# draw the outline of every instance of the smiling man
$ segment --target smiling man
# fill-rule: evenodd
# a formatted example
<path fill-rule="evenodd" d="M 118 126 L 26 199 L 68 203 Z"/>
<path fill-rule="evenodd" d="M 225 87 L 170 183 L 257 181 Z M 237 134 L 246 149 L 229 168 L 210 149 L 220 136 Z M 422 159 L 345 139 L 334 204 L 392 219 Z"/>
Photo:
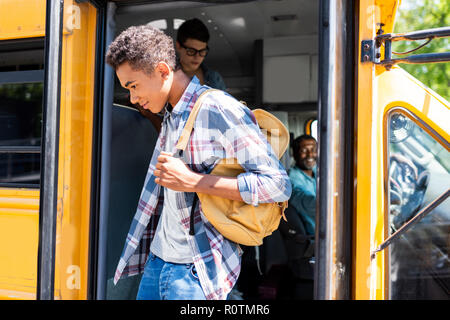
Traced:
<path fill-rule="evenodd" d="M 219 90 L 206 93 L 199 112 L 187 147 L 181 158 L 172 156 L 176 151 L 175 146 L 192 108 L 200 95 L 210 87 L 201 84 L 196 76 L 191 78 L 180 69 L 176 69 L 175 52 L 172 39 L 159 30 L 147 25 L 127 28 L 110 44 L 106 57 L 106 62 L 114 68 L 121 85 L 130 91 L 130 100 L 153 113 L 165 111 L 163 123 L 153 154 L 138 204 L 114 278 L 114 284 L 122 277 L 144 273 L 136 299 L 225 299 L 235 284 L 239 275 L 242 251 L 239 245 L 223 237 L 204 216 L 199 205 L 194 208 L 194 235 L 189 233 L 191 209 L 195 191 L 252 204 L 287 201 L 291 192 L 291 185 L 286 172 L 259 128 L 251 111 L 227 93 Z M 215 164 L 225 158 L 236 158 L 245 171 L 237 177 L 225 177 L 209 175 Z"/>
<path fill-rule="evenodd" d="M 316 196 L 316 172 L 317 150 L 317 144 L 315 138 L 309 135 L 302 135 L 294 140 L 293 145 L 293 153 L 296 164 L 289 171 L 289 176 L 293 187 L 291 199 L 289 201 L 289 205 L 294 207 L 304 222 L 306 231 L 308 235 L 314 235 L 315 231 Z"/>

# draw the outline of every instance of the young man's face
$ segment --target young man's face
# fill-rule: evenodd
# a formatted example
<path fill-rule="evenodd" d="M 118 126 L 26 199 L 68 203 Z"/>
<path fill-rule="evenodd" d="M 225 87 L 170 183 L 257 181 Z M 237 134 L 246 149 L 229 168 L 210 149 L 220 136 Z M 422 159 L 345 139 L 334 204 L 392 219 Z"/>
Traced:
<path fill-rule="evenodd" d="M 205 57 L 208 51 L 207 47 L 207 43 L 192 38 L 188 38 L 184 44 L 180 44 L 177 40 L 176 47 L 180 60 L 182 67 L 185 72 L 193 72 L 199 68 Z M 194 50 L 201 51 L 196 53 Z"/>
<path fill-rule="evenodd" d="M 297 164 L 301 169 L 306 170 L 312 170 L 316 164 L 317 156 L 317 148 L 316 141 L 311 139 L 307 139 L 309 140 L 304 140 L 300 142 L 299 154 L 298 155 Z"/>
<path fill-rule="evenodd" d="M 116 73 L 122 86 L 130 91 L 130 102 L 133 104 L 138 104 L 143 108 L 149 110 L 154 113 L 158 113 L 165 107 L 168 97 L 173 77 L 169 67 L 163 63 L 159 63 L 155 69 L 150 75 L 142 70 L 133 70 L 128 62 L 124 62 L 116 68 Z"/>

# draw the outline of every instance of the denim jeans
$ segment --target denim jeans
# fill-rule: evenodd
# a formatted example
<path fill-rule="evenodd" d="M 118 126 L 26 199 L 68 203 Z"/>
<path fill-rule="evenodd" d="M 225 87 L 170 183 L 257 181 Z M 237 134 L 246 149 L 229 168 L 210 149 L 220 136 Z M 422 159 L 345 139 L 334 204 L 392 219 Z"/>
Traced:
<path fill-rule="evenodd" d="M 144 273 L 142 277 L 137 295 L 137 300 L 205 300 L 206 298 L 202 289 L 193 263 L 185 264 L 178 264 L 166 262 L 150 252 L 149 256 L 144 269 Z"/>

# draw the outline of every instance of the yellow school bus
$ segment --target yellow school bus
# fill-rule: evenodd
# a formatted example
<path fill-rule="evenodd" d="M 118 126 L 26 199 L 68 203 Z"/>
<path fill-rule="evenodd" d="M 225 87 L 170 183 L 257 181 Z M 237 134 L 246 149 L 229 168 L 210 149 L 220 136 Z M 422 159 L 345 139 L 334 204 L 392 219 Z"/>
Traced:
<path fill-rule="evenodd" d="M 245 247 L 241 274 L 232 297 L 245 299 L 449 299 L 450 204 L 448 200 L 450 160 L 450 103 L 402 69 L 400 63 L 443 63 L 450 60 L 449 53 L 424 55 L 400 59 L 392 56 L 392 42 L 450 36 L 450 28 L 392 34 L 400 0 L 306 0 L 152 1 L 0 0 L 0 299 L 135 299 L 140 276 L 121 280 L 114 287 L 112 279 L 137 203 L 158 132 L 130 101 L 103 58 L 109 43 L 122 31 L 131 25 L 152 24 L 174 37 L 182 21 L 196 17 L 206 23 L 211 34 L 210 51 L 205 63 L 223 76 L 228 92 L 252 108 L 263 108 L 275 114 L 287 127 L 293 138 L 305 133 L 317 136 L 319 148 L 317 171 L 316 234 L 309 242 L 310 255 L 305 257 L 307 273 L 291 288 L 288 267 L 290 258 L 284 246 L 283 234 L 277 229 L 260 247 Z M 280 159 L 287 169 L 293 164 L 292 149 Z"/>

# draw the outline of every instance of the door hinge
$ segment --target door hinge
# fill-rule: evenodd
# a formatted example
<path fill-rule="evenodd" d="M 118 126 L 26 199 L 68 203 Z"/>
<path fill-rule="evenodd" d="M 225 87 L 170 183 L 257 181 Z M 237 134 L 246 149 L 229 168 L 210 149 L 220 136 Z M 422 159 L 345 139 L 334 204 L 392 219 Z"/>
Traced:
<path fill-rule="evenodd" d="M 363 40 L 361 43 L 361 62 L 376 62 L 375 59 L 376 55 L 375 50 L 375 40 Z"/>

